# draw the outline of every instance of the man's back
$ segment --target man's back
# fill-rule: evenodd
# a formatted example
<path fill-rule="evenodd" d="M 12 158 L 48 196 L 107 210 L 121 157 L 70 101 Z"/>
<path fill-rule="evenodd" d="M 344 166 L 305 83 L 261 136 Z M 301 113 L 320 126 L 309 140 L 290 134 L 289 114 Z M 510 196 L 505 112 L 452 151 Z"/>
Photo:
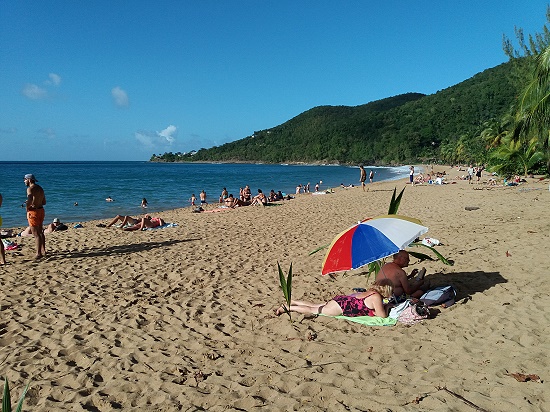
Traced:
<path fill-rule="evenodd" d="M 394 295 L 398 296 L 402 295 L 405 291 L 404 282 L 408 282 L 406 275 L 406 273 L 400 266 L 393 262 L 389 262 L 382 266 L 376 277 L 376 280 L 388 279 L 391 280 L 394 286 Z"/>
<path fill-rule="evenodd" d="M 27 200 L 27 208 L 34 209 L 42 208 L 46 203 L 44 191 L 40 185 L 34 183 L 28 187 L 27 192 L 28 197 Z"/>

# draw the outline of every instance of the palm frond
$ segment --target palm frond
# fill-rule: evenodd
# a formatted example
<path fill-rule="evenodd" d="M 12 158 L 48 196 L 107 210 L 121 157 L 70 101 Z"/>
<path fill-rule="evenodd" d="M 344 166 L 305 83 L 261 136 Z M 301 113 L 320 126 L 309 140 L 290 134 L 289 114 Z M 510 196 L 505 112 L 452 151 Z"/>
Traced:
<path fill-rule="evenodd" d="M 427 248 L 433 252 L 441 262 L 447 265 L 452 266 L 454 265 L 454 262 L 450 261 L 442 255 L 434 248 L 430 246 L 425 245 L 419 242 L 414 242 L 409 245 L 411 246 L 421 246 Z M 411 252 L 409 251 L 410 254 L 416 257 L 417 252 Z M 432 260 L 429 256 L 425 255 L 423 256 L 427 256 L 429 260 Z M 420 253 L 419 255 L 424 255 Z"/>

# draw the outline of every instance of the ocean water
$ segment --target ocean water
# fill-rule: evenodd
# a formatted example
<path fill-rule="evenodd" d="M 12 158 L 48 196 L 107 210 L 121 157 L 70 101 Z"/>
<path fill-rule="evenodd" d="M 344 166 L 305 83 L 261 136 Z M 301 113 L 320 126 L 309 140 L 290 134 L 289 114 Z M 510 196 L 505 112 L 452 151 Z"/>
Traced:
<path fill-rule="evenodd" d="M 114 217 L 118 214 L 129 215 L 142 214 L 141 199 L 146 198 L 149 204 L 147 212 L 152 213 L 159 211 L 190 206 L 189 199 L 193 193 L 198 197 L 201 190 L 206 190 L 208 203 L 217 203 L 223 187 L 238 197 L 240 187 L 249 185 L 254 195 L 260 187 L 266 194 L 272 189 L 286 193 L 294 194 L 297 185 L 310 183 L 311 191 L 319 181 L 321 190 L 345 184 L 359 185 L 359 171 L 357 167 L 331 165 L 293 165 L 182 163 L 117 162 L 0 162 L 0 192 L 3 197 L 3 204 L 0 210 L 4 228 L 27 226 L 26 213 L 22 203 L 26 200 L 26 189 L 23 178 L 26 173 L 33 173 L 44 190 L 47 201 L 45 222 L 50 222 L 56 216 L 63 222 L 77 222 Z M 366 167 L 367 173 L 372 169 L 375 173 L 374 181 L 402 179 L 408 176 L 408 167 Z M 113 198 L 114 202 L 104 201 L 109 196 Z"/>

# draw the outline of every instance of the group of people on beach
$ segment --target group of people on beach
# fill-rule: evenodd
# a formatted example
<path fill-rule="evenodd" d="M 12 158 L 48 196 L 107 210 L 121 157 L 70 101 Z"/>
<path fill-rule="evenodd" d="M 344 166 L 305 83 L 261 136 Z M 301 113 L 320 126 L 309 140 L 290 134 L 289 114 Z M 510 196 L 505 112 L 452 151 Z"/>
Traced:
<path fill-rule="evenodd" d="M 223 207 L 232 208 L 257 205 L 264 206 L 268 205 L 268 203 L 283 200 L 289 200 L 293 198 L 289 195 L 285 195 L 280 191 L 275 192 L 273 188 L 267 196 L 261 189 L 257 189 L 257 194 L 253 196 L 249 185 L 246 185 L 240 188 L 238 197 L 236 197 L 231 193 L 229 193 L 226 187 L 223 187 L 222 191 L 219 197 L 218 203 Z M 200 207 L 208 205 L 206 192 L 202 190 L 199 195 L 200 197 Z M 197 200 L 195 194 L 193 194 L 189 200 L 192 207 L 197 206 L 196 202 Z"/>

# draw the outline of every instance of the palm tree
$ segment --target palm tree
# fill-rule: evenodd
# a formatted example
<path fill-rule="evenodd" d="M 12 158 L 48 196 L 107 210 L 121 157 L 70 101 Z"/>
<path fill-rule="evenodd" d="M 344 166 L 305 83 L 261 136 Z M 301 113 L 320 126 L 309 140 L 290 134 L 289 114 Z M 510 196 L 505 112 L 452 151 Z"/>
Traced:
<path fill-rule="evenodd" d="M 502 143 L 504 138 L 509 132 L 513 124 L 514 118 L 510 114 L 506 114 L 501 120 L 493 120 L 484 124 L 485 128 L 481 133 L 480 137 L 486 144 L 488 149 L 496 148 Z"/>
<path fill-rule="evenodd" d="M 492 168 L 498 173 L 504 175 L 510 175 L 522 172 L 524 176 L 527 176 L 529 171 L 538 163 L 545 159 L 544 153 L 540 150 L 539 143 L 535 137 L 529 141 L 519 140 L 515 140 L 509 135 L 496 150 L 492 155 L 493 159 L 497 160 L 496 165 Z"/>
<path fill-rule="evenodd" d="M 515 126 L 513 130 L 512 139 L 515 142 L 525 142 L 530 145 L 534 144 L 539 147 L 547 166 L 547 172 L 550 173 L 550 44 L 536 58 L 536 64 L 533 79 L 528 85 L 522 94 L 515 120 Z"/>

